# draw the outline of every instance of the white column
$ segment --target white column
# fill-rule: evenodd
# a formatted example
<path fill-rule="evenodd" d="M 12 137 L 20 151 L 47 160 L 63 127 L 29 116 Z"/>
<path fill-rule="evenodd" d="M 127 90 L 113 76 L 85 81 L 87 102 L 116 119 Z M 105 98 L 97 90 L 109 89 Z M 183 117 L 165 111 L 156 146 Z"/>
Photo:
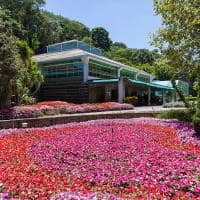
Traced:
<path fill-rule="evenodd" d="M 83 68 L 83 81 L 86 82 L 88 81 L 89 69 L 89 63 L 88 58 L 84 57 L 86 58 L 82 58 L 82 62 L 84 63 Z"/>
<path fill-rule="evenodd" d="M 120 74 L 121 68 L 118 68 L 118 78 L 120 78 Z"/>
<path fill-rule="evenodd" d="M 125 92 L 124 79 L 122 78 L 120 78 L 118 84 L 118 101 L 119 103 L 123 103 L 124 98 L 125 96 Z"/>
<path fill-rule="evenodd" d="M 138 75 L 141 73 L 137 72 L 135 77 L 137 81 L 138 78 Z"/>
<path fill-rule="evenodd" d="M 172 99 L 172 103 L 176 102 L 175 101 L 175 92 L 173 91 L 171 91 Z"/>
<path fill-rule="evenodd" d="M 152 105 L 151 104 L 151 89 L 152 88 L 148 87 L 148 106 Z"/>
<path fill-rule="evenodd" d="M 106 102 L 111 101 L 111 87 L 109 86 L 105 86 L 105 100 L 108 101 Z"/>
<path fill-rule="evenodd" d="M 165 101 L 165 90 L 163 88 L 162 92 L 163 104 L 163 106 L 166 102 Z"/>

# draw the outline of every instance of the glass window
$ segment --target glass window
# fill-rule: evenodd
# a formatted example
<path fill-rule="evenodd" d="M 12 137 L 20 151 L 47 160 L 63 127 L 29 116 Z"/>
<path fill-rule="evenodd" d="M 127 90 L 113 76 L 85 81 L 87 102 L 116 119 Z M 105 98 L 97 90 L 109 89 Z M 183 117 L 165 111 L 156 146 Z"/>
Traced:
<path fill-rule="evenodd" d="M 122 69 L 120 72 L 120 77 L 124 77 L 128 78 L 135 79 L 136 75 L 136 72 L 126 69 Z"/>
<path fill-rule="evenodd" d="M 47 63 L 42 66 L 41 65 L 42 73 L 45 78 L 70 78 L 68 79 L 73 78 L 82 79 L 83 75 L 83 63 L 80 61 L 69 61 L 71 62 L 55 63 L 47 64 Z"/>
<path fill-rule="evenodd" d="M 113 78 L 117 78 L 118 74 L 118 70 L 117 67 L 101 62 L 94 60 L 90 59 L 89 64 L 89 76 L 100 78 L 107 79 Z"/>
<path fill-rule="evenodd" d="M 137 76 L 137 80 L 145 82 L 150 82 L 150 76 L 144 74 L 140 74 Z"/>

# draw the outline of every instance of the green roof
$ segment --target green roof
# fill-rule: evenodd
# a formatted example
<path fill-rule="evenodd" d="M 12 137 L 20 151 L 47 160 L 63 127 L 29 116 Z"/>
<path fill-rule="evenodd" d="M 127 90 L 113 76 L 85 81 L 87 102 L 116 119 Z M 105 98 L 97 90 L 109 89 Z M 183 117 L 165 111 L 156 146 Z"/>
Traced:
<path fill-rule="evenodd" d="M 129 79 L 127 80 L 134 84 L 142 85 L 155 88 L 169 90 L 174 90 L 174 88 L 167 86 L 162 85 L 155 83 L 152 82 L 150 83 L 137 80 Z M 119 81 L 119 79 L 96 79 L 94 80 L 88 80 L 87 83 L 90 84 L 102 84 L 111 83 L 115 83 Z"/>
<path fill-rule="evenodd" d="M 153 82 L 149 83 L 137 80 L 128 79 L 131 83 L 136 84 L 144 85 L 150 87 L 161 89 L 172 90 L 174 90 L 174 88 L 167 86 L 162 85 L 154 83 Z"/>

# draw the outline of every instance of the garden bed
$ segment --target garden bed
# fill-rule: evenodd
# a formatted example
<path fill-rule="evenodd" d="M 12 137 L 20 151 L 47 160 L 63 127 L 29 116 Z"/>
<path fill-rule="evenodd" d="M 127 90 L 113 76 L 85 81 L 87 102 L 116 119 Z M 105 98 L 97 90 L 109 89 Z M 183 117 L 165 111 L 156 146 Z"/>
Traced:
<path fill-rule="evenodd" d="M 0 120 L 18 119 L 31 118 L 47 116 L 53 115 L 66 114 L 78 113 L 97 112 L 105 111 L 120 110 L 127 110 L 135 108 L 132 105 L 128 104 L 122 104 L 115 102 L 95 103 L 76 104 L 59 101 L 48 101 L 46 102 L 41 102 L 33 105 L 23 106 L 16 106 L 12 108 L 8 109 L 1 109 L 0 112 Z"/>
<path fill-rule="evenodd" d="M 9 197 L 13 197 L 21 199 L 76 199 L 86 199 L 90 200 L 99 199 L 173 199 L 198 199 L 200 195 L 200 181 L 199 177 L 200 171 L 200 140 L 195 134 L 191 124 L 175 121 L 177 120 L 162 120 L 146 118 L 130 119 L 101 120 L 78 123 L 73 123 L 66 125 L 61 125 L 45 128 L 6 130 L 0 130 L 0 188 L 2 199 Z"/>

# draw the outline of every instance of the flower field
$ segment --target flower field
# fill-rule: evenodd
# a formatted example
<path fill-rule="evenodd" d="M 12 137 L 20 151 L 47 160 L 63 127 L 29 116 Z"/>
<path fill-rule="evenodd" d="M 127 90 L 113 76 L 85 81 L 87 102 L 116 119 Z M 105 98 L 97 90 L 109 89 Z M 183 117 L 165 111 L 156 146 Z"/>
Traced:
<path fill-rule="evenodd" d="M 191 125 L 173 120 L 163 120 L 147 118 L 141 118 L 137 119 L 129 119 L 101 120 L 78 123 L 73 123 L 66 125 L 59 125 L 45 128 L 6 130 L 0 130 L 0 199 L 6 199 L 10 198 L 21 199 L 47 199 L 92 200 L 101 199 L 108 200 L 137 199 L 200 199 L 200 139 L 195 134 Z"/>
<path fill-rule="evenodd" d="M 16 118 L 14 119 L 25 118 L 40 117 L 49 115 L 66 114 L 75 113 L 96 112 L 106 111 L 117 110 L 122 110 L 133 109 L 133 106 L 130 104 L 122 104 L 115 102 L 96 103 L 92 103 L 76 104 L 66 102 L 58 101 L 48 101 L 46 102 L 41 102 L 33 105 L 23 106 L 16 106 L 12 108 L 8 109 L 0 109 L 0 120 L 11 119 Z"/>

